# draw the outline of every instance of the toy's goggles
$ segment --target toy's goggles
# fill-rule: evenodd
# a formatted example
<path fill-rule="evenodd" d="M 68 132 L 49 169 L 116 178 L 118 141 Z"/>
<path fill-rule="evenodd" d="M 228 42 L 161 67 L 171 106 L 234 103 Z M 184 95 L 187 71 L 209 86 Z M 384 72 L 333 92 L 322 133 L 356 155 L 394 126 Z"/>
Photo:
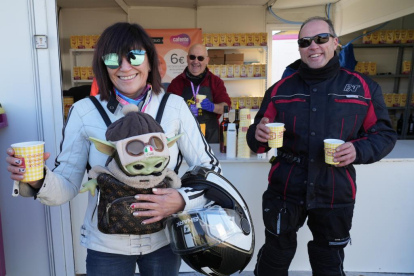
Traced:
<path fill-rule="evenodd" d="M 148 142 L 145 142 L 138 139 L 132 140 L 127 143 L 125 148 L 127 153 L 132 156 L 139 156 L 143 155 L 146 151 L 147 150 L 154 150 L 158 152 L 162 152 L 164 149 L 164 143 L 159 137 L 153 136 L 149 138 Z"/>
<path fill-rule="evenodd" d="M 304 37 L 297 40 L 299 41 L 297 41 L 300 48 L 305 48 L 310 46 L 313 40 L 318 45 L 327 43 L 328 42 L 330 37 L 335 38 L 333 37 L 336 37 L 329 33 L 320 33 L 322 34 L 318 34 L 312 37 Z"/>
<path fill-rule="evenodd" d="M 126 56 L 127 59 L 129 63 L 133 66 L 137 66 L 141 65 L 144 61 L 145 59 L 145 55 L 146 51 L 144 50 L 131 50 Z M 111 69 L 115 69 L 119 68 L 122 62 L 122 57 L 115 53 L 111 53 L 104 55 L 102 58 L 104 63 L 107 67 Z"/>

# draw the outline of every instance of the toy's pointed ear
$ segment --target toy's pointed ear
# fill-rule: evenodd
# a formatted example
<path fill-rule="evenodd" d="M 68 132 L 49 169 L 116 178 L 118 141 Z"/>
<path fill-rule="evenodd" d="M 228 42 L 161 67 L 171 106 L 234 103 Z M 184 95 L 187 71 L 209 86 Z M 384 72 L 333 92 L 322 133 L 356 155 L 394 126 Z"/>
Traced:
<path fill-rule="evenodd" d="M 182 133 L 178 135 L 171 138 L 167 138 L 168 148 L 169 146 L 169 148 L 173 146 L 178 139 L 183 135 L 185 134 Z"/>
<path fill-rule="evenodd" d="M 96 138 L 90 137 L 89 136 L 89 140 L 91 140 L 94 144 L 98 151 L 99 151 L 109 156 L 111 156 L 116 150 L 116 149 L 115 145 L 107 141 L 104 141 Z"/>

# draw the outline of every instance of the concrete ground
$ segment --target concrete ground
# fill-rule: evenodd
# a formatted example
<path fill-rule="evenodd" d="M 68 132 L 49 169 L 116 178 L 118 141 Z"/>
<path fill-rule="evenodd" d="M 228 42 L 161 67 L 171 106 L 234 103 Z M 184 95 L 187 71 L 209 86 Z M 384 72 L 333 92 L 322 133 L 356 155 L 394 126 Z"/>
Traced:
<path fill-rule="evenodd" d="M 356 272 L 346 272 L 346 276 L 414 276 L 414 273 L 405 274 L 395 273 L 376 273 Z M 290 271 L 288 276 L 312 276 L 312 273 L 309 271 Z M 180 276 L 203 276 L 203 274 L 197 273 L 180 273 Z M 235 276 L 239 275 L 240 276 L 254 276 L 253 272 L 243 272 L 239 274 L 232 274 Z"/>

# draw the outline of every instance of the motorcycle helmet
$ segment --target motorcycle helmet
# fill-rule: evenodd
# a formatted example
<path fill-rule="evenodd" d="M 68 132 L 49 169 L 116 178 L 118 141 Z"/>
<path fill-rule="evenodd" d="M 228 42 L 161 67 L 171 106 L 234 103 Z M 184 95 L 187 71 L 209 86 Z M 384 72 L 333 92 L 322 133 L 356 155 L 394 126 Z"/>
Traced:
<path fill-rule="evenodd" d="M 254 246 L 254 230 L 250 214 L 247 205 L 240 194 L 232 184 L 222 176 L 211 170 L 203 167 L 196 167 L 182 176 L 182 187 L 190 187 L 197 190 L 203 190 L 208 202 L 203 208 L 184 211 L 175 214 L 166 220 L 165 227 L 173 252 L 181 256 L 185 263 L 198 272 L 212 276 L 223 276 L 243 271 L 253 256 Z"/>

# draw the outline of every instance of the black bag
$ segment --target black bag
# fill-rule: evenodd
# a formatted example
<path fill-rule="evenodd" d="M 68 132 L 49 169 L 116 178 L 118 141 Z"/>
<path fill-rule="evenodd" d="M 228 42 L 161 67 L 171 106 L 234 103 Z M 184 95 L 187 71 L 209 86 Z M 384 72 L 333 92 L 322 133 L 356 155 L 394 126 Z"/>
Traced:
<path fill-rule="evenodd" d="M 98 228 L 102 233 L 109 234 L 130 234 L 139 235 L 155 233 L 163 229 L 163 223 L 165 219 L 157 222 L 145 225 L 141 223 L 150 217 L 134 217 L 133 212 L 146 210 L 144 209 L 131 209 L 131 203 L 142 202 L 133 197 L 137 194 L 152 194 L 152 188 L 136 188 L 127 185 L 108 174 L 102 173 L 97 178 L 98 184 L 100 189 L 99 194 L 98 217 Z M 167 184 L 163 181 L 154 188 L 167 188 Z"/>

